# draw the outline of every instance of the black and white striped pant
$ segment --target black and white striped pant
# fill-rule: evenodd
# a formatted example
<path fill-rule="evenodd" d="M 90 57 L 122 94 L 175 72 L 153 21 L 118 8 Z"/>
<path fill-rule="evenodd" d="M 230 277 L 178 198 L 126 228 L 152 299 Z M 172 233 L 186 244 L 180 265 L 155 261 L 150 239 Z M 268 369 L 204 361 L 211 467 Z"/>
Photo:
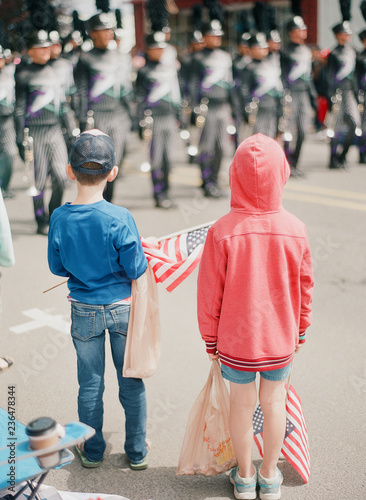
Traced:
<path fill-rule="evenodd" d="M 45 125 L 29 126 L 29 135 L 33 138 L 35 185 L 40 194 L 33 198 L 35 216 L 38 223 L 42 224 L 46 224 L 53 211 L 61 205 L 64 188 L 67 180 L 66 169 L 68 162 L 67 150 L 60 126 L 56 125 Z M 52 189 L 52 193 L 48 209 L 48 217 L 44 205 L 44 194 L 46 183 L 48 176 L 51 176 Z"/>
<path fill-rule="evenodd" d="M 344 160 L 354 138 L 356 128 L 361 128 L 361 118 L 356 99 L 353 90 L 342 90 L 342 100 L 334 128 L 334 138 L 331 142 L 331 156 L 338 154 L 341 159 Z M 346 128 L 346 137 L 342 133 Z M 343 142 L 343 149 L 339 151 L 340 147 Z"/>
<path fill-rule="evenodd" d="M 216 185 L 224 151 L 230 146 L 227 128 L 232 122 L 231 106 L 227 103 L 211 103 L 208 104 L 208 110 L 205 125 L 200 139 L 199 148 L 199 154 L 197 160 L 200 163 L 203 185 L 212 184 Z"/>
<path fill-rule="evenodd" d="M 154 196 L 156 197 L 161 193 L 167 193 L 169 188 L 169 173 L 171 168 L 172 162 L 174 142 L 174 134 L 177 130 L 176 118 L 174 114 L 153 114 L 153 119 L 152 138 L 150 146 L 150 152 L 151 174 L 152 179 Z"/>
<path fill-rule="evenodd" d="M 289 126 L 292 136 L 292 141 L 289 143 L 285 143 L 285 152 L 288 160 L 291 166 L 296 167 L 298 162 L 303 142 L 305 138 L 306 131 L 310 123 L 311 109 L 310 97 L 308 91 L 296 91 L 291 93 L 292 100 L 291 105 L 291 112 Z"/>
<path fill-rule="evenodd" d="M 17 152 L 15 132 L 13 115 L 8 116 L 1 116 L 0 119 L 0 186 L 5 192 L 8 188 L 12 173 L 13 159 Z"/>
<path fill-rule="evenodd" d="M 131 128 L 131 122 L 128 112 L 123 108 L 118 108 L 118 111 L 113 110 L 109 111 L 105 111 L 95 110 L 93 116 L 96 128 L 109 135 L 114 140 L 115 162 L 117 166 L 121 165 L 124 155 L 126 142 L 128 134 Z M 105 191 L 104 196 L 107 201 L 111 201 L 112 199 L 114 187 L 114 182 L 108 182 Z"/>
<path fill-rule="evenodd" d="M 278 120 L 277 111 L 276 107 L 261 106 L 259 102 L 259 105 L 255 123 L 252 134 L 261 133 L 272 138 L 276 138 L 278 129 Z"/>

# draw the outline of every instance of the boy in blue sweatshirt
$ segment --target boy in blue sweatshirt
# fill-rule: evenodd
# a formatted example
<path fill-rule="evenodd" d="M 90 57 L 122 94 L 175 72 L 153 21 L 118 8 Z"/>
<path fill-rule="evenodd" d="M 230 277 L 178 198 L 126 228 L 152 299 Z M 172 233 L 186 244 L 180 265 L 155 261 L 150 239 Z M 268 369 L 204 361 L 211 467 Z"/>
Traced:
<path fill-rule="evenodd" d="M 119 387 L 119 398 L 125 412 L 125 451 L 129 459 L 131 468 L 139 470 L 147 467 L 146 421 L 146 400 L 144 382 L 140 379 L 122 377 L 123 363 L 130 309 L 131 280 L 139 278 L 148 267 L 134 219 L 127 209 L 113 205 L 103 199 L 103 192 L 107 182 L 113 182 L 119 170 L 114 161 L 114 146 L 112 138 L 96 129 L 81 133 L 73 145 L 70 157 L 70 163 L 66 168 L 68 177 L 77 182 L 77 196 L 74 202 L 65 204 L 53 212 L 50 222 L 48 241 L 48 261 L 51 272 L 59 276 L 68 276 L 69 299 L 71 303 L 71 333 L 77 356 L 77 371 L 79 387 L 78 402 L 79 420 L 95 429 L 95 435 L 76 450 L 84 467 L 98 467 L 103 459 L 106 446 L 102 431 L 105 358 L 105 332 L 109 332 L 113 362 L 116 369 Z"/>

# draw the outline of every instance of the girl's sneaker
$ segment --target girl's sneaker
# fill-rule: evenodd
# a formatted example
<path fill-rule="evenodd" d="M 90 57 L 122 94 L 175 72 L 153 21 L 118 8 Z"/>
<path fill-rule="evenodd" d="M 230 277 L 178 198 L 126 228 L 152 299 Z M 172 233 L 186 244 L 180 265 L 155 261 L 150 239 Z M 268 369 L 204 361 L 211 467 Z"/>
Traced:
<path fill-rule="evenodd" d="M 264 478 L 258 471 L 258 483 L 260 488 L 259 495 L 260 500 L 279 500 L 281 497 L 281 485 L 283 481 L 283 477 L 281 472 L 277 467 L 277 474 L 275 478 Z"/>
<path fill-rule="evenodd" d="M 256 491 L 257 479 L 257 470 L 252 478 L 240 478 L 238 471 L 238 467 L 236 467 L 231 470 L 230 475 L 230 481 L 234 486 L 234 495 L 236 499 L 243 500 L 252 500 L 256 499 L 257 495 Z"/>

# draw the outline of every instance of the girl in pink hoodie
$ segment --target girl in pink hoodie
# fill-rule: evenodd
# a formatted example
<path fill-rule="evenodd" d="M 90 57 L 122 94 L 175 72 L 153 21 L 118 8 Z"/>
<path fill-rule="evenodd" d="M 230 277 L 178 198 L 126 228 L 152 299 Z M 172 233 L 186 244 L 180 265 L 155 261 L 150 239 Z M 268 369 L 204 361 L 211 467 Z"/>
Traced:
<path fill-rule="evenodd" d="M 277 466 L 286 426 L 285 394 L 284 384 L 289 374 L 293 355 L 305 341 L 305 332 L 311 321 L 311 308 L 313 281 L 311 258 L 305 225 L 282 207 L 282 193 L 290 174 L 290 169 L 283 151 L 275 140 L 257 133 L 241 143 L 237 150 L 230 168 L 231 211 L 216 222 L 208 232 L 200 265 L 198 280 L 198 319 L 200 331 L 211 360 L 220 358 L 223 377 L 230 381 L 230 419 L 231 435 L 239 466 L 231 471 L 230 479 L 234 486 L 235 497 L 239 499 L 255 499 L 257 480 L 260 488 L 260 499 L 275 500 L 280 498 L 281 473 Z M 259 398 L 264 417 L 264 457 L 260 472 L 255 471 L 252 461 L 253 426 L 252 418 L 257 403 L 256 372 L 260 372 Z"/>

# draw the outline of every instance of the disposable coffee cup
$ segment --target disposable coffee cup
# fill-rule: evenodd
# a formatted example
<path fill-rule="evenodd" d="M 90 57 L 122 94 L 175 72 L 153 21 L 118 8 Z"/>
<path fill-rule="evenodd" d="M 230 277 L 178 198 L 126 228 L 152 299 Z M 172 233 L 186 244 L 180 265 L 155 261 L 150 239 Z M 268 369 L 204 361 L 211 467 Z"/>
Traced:
<path fill-rule="evenodd" d="M 26 433 L 29 438 L 29 445 L 32 450 L 36 450 L 45 449 L 55 445 L 65 436 L 65 429 L 53 419 L 48 417 L 40 417 L 30 422 L 26 428 Z M 54 452 L 45 454 L 37 457 L 39 463 L 42 468 L 52 468 L 58 465 L 60 461 L 60 451 L 56 451 Z"/>

